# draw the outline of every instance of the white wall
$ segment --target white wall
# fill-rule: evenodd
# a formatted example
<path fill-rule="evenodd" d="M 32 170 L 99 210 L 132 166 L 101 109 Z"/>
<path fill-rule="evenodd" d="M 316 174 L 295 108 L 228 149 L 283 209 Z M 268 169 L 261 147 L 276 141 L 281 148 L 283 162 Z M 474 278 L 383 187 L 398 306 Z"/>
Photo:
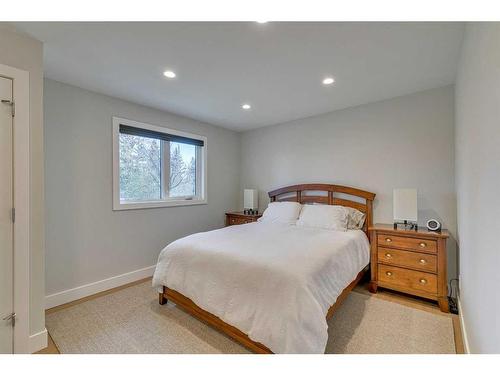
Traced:
<path fill-rule="evenodd" d="M 452 237 L 449 242 L 449 277 L 456 276 L 456 204 L 454 186 L 454 124 L 453 85 L 379 102 L 346 109 L 287 123 L 245 132 L 242 137 L 242 165 L 241 188 L 257 188 L 260 192 L 260 208 L 265 208 L 268 202 L 267 191 L 291 184 L 317 182 L 332 183 L 356 187 L 378 194 L 374 206 L 374 222 L 392 223 L 392 189 L 399 187 L 413 187 L 418 189 L 419 223 L 424 224 L 428 218 L 438 218 L 451 232 Z"/>
<path fill-rule="evenodd" d="M 498 244 L 498 236 L 500 232 L 500 23 L 480 23 L 467 25 L 457 79 L 456 94 L 456 185 L 458 205 L 458 219 L 460 258 L 460 298 L 470 351 L 476 353 L 500 353 L 500 300 L 499 283 L 500 248 Z"/>
<path fill-rule="evenodd" d="M 0 24 L 0 64 L 8 65 L 29 72 L 30 94 L 30 334 L 35 334 L 45 330 L 44 297 L 44 229 L 43 160 L 44 156 L 43 151 L 43 48 L 42 43 L 34 39 L 16 32 L 4 24 Z"/>
<path fill-rule="evenodd" d="M 50 80 L 45 80 L 45 131 L 46 231 L 46 287 L 48 295 L 146 267 L 155 265 L 160 250 L 170 242 L 183 236 L 224 226 L 224 211 L 237 208 L 239 194 L 240 138 L 236 132 L 206 124 Z M 112 211 L 112 115 L 208 136 L 208 205 L 203 205 L 120 211 Z"/>

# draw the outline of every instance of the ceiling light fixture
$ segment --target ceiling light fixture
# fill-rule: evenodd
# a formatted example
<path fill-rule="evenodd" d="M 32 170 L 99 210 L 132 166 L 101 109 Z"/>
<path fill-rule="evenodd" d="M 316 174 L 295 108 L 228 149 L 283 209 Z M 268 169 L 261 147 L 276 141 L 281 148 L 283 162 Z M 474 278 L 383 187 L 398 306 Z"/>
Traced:
<path fill-rule="evenodd" d="M 176 74 L 172 71 L 166 71 L 163 73 L 165 77 L 170 78 L 175 78 L 176 76 Z"/>
<path fill-rule="evenodd" d="M 323 79 L 322 83 L 325 85 L 329 85 L 334 83 L 335 81 L 335 79 L 331 77 L 326 77 L 328 78 Z"/>
<path fill-rule="evenodd" d="M 257 23 L 262 24 L 268 23 L 268 21 L 260 20 L 261 21 L 256 21 Z"/>
<path fill-rule="evenodd" d="M 244 104 L 240 107 L 245 110 L 249 110 L 251 109 L 251 105 L 249 104 Z"/>

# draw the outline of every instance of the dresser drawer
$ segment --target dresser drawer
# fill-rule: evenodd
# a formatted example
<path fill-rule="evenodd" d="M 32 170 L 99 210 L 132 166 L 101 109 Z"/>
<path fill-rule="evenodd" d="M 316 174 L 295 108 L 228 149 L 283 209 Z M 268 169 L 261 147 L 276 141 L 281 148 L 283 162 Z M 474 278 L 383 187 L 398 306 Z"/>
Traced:
<path fill-rule="evenodd" d="M 258 217 L 259 216 L 253 216 L 233 215 L 226 215 L 226 226 L 231 225 L 237 225 L 251 223 L 256 221 Z"/>
<path fill-rule="evenodd" d="M 248 222 L 251 222 L 251 220 L 247 221 L 246 219 L 240 217 L 236 217 L 230 216 L 229 219 L 229 225 L 237 225 L 244 224 Z"/>
<path fill-rule="evenodd" d="M 389 247 L 393 247 L 410 250 L 435 253 L 437 252 L 437 242 L 434 240 L 422 239 L 407 237 L 399 236 L 388 234 L 377 234 L 377 244 L 380 246 Z"/>
<path fill-rule="evenodd" d="M 381 285 L 387 284 L 387 286 L 392 286 L 397 289 L 410 292 L 413 290 L 421 291 L 432 294 L 437 294 L 437 276 L 433 274 L 410 270 L 407 269 L 379 264 L 378 269 L 378 279 Z"/>
<path fill-rule="evenodd" d="M 382 247 L 378 247 L 378 262 L 393 265 L 407 267 L 430 272 L 437 272 L 437 259 L 436 255 L 420 253 L 410 251 L 400 250 Z"/>

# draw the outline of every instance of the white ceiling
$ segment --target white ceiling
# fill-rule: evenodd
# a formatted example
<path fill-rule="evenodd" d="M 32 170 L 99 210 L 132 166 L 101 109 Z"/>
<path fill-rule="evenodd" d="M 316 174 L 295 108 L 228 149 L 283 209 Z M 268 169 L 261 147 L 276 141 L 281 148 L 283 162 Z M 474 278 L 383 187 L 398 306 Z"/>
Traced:
<path fill-rule="evenodd" d="M 49 78 L 206 122 L 237 130 L 246 130 L 328 112 L 338 109 L 389 98 L 453 83 L 463 34 L 462 23 L 236 23 L 174 23 L 15 23 L 17 28 L 44 42 L 45 75 Z M 335 76 L 336 83 L 325 87 L 321 82 L 325 76 Z M 165 79 L 162 74 L 167 68 L 178 74 L 174 80 Z M 242 111 L 241 103 L 251 103 L 251 111 Z"/>

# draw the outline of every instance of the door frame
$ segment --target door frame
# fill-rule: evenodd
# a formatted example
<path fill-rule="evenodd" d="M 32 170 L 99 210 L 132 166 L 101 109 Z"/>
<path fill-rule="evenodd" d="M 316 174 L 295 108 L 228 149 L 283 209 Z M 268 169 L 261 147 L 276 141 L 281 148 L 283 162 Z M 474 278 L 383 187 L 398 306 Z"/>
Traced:
<path fill-rule="evenodd" d="M 14 353 L 29 353 L 30 331 L 30 316 L 29 312 L 30 298 L 30 146 L 30 102 L 29 95 L 30 91 L 29 78 L 29 72 L 8 66 L 0 64 L 0 76 L 13 79 L 13 100 L 15 104 L 15 115 L 13 119 L 13 186 L 15 217 L 13 242 L 14 276 L 13 285 L 14 311 L 16 315 L 16 323 L 14 331 Z"/>

